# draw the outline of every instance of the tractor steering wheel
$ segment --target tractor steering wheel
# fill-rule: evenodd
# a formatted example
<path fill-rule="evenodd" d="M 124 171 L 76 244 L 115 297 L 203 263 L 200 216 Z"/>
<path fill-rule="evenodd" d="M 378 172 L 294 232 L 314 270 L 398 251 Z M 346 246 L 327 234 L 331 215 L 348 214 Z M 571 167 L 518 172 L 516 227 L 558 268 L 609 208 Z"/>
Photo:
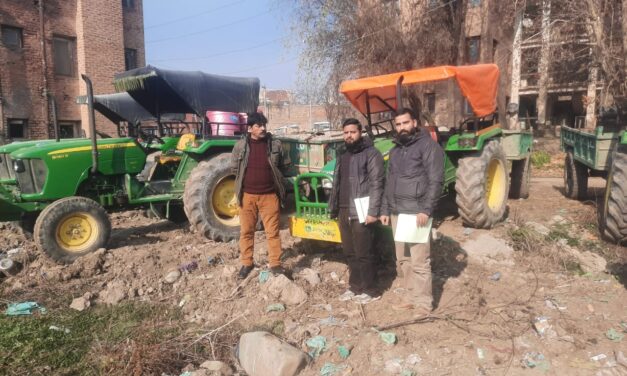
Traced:
<path fill-rule="evenodd" d="M 147 146 L 151 145 L 155 140 L 160 144 L 165 144 L 165 141 L 160 137 L 159 136 L 147 133 L 140 129 L 138 129 L 138 133 L 139 135 L 144 141 L 146 145 Z"/>

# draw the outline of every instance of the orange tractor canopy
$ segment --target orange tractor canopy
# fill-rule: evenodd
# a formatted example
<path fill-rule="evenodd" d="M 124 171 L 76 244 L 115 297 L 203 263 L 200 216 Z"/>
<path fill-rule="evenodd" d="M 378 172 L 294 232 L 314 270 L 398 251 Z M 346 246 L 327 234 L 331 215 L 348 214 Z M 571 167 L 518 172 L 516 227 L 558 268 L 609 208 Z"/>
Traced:
<path fill-rule="evenodd" d="M 370 114 L 397 110 L 400 102 L 402 86 L 433 82 L 455 78 L 463 95 L 467 99 L 476 117 L 482 117 L 494 113 L 496 109 L 496 98 L 499 75 L 499 68 L 494 64 L 481 64 L 465 66 L 441 66 L 414 70 L 345 81 L 340 85 L 340 92 L 362 113 L 369 117 Z"/>

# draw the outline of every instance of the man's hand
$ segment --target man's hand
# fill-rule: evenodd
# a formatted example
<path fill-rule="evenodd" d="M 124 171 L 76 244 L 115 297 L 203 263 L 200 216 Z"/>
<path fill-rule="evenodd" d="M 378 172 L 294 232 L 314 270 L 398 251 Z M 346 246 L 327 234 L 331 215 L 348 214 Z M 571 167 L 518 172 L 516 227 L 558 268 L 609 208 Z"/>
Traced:
<path fill-rule="evenodd" d="M 390 221 L 390 217 L 386 215 L 383 215 L 379 217 L 379 219 L 383 225 L 389 225 Z"/>
<path fill-rule="evenodd" d="M 374 216 L 367 215 L 366 219 L 365 220 L 365 225 L 369 225 L 378 221 L 378 218 Z"/>
<path fill-rule="evenodd" d="M 423 213 L 418 213 L 416 217 L 416 221 L 417 227 L 421 227 L 425 226 L 428 222 L 429 217 L 427 214 Z"/>

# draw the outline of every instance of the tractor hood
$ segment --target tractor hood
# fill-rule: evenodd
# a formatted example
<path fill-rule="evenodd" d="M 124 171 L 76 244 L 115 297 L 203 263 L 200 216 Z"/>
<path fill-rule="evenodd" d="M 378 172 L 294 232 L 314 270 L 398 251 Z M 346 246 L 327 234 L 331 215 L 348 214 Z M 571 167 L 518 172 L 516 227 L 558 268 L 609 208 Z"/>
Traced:
<path fill-rule="evenodd" d="M 166 113 L 193 113 L 204 118 L 206 111 L 247 112 L 253 112 L 257 110 L 259 97 L 260 82 L 258 78 L 245 78 L 214 75 L 198 71 L 178 71 L 161 69 L 148 65 L 148 66 L 127 71 L 116 75 L 113 83 L 117 92 L 125 91 L 154 116 Z"/>
<path fill-rule="evenodd" d="M 150 113 L 127 93 L 119 93 L 99 95 L 94 95 L 93 101 L 94 103 L 94 109 L 111 121 L 116 124 L 125 121 L 132 124 L 136 124 L 142 121 L 155 121 L 158 119 Z M 184 120 L 184 114 L 163 114 L 160 120 Z M 78 104 L 87 104 L 87 96 L 80 96 L 76 99 Z"/>
<path fill-rule="evenodd" d="M 57 141 L 53 139 L 46 139 L 44 140 L 39 140 L 19 141 L 4 145 L 0 146 L 0 154 L 8 154 L 20 149 L 35 146 L 43 145 L 49 143 Z M 62 139 L 60 142 L 72 141 L 77 139 Z"/>
<path fill-rule="evenodd" d="M 25 148 L 19 149 L 10 154 L 13 160 L 19 159 L 42 158 L 49 156 L 80 152 L 91 152 L 91 139 L 73 139 L 59 142 L 46 143 L 40 144 Z M 98 149 L 101 150 L 123 148 L 136 146 L 135 139 L 128 137 L 123 138 L 97 139 Z"/>
<path fill-rule="evenodd" d="M 496 109 L 496 98 L 499 75 L 499 70 L 496 64 L 481 64 L 465 66 L 443 66 L 427 68 L 345 81 L 340 85 L 340 91 L 352 104 L 356 108 L 364 114 L 390 111 L 392 109 L 397 109 L 396 97 L 397 93 L 397 86 L 399 82 L 404 86 L 455 79 L 463 95 L 467 99 L 476 117 L 482 117 L 494 113 Z"/>

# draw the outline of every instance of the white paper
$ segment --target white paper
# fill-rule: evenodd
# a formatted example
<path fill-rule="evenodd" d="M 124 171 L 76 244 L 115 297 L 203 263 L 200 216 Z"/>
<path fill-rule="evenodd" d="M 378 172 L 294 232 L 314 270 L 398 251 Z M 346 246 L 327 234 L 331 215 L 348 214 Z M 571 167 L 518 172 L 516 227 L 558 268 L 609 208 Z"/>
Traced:
<path fill-rule="evenodd" d="M 429 240 L 429 236 L 431 232 L 432 224 L 432 218 L 429 218 L 427 224 L 419 228 L 416 224 L 417 219 L 417 215 L 399 214 L 397 221 L 395 232 L 394 240 L 398 242 L 413 243 L 427 243 Z"/>
<path fill-rule="evenodd" d="M 368 197 L 356 198 L 355 197 L 354 201 L 358 217 L 359 223 L 365 223 L 369 207 L 369 197 L 367 196 Z"/>

